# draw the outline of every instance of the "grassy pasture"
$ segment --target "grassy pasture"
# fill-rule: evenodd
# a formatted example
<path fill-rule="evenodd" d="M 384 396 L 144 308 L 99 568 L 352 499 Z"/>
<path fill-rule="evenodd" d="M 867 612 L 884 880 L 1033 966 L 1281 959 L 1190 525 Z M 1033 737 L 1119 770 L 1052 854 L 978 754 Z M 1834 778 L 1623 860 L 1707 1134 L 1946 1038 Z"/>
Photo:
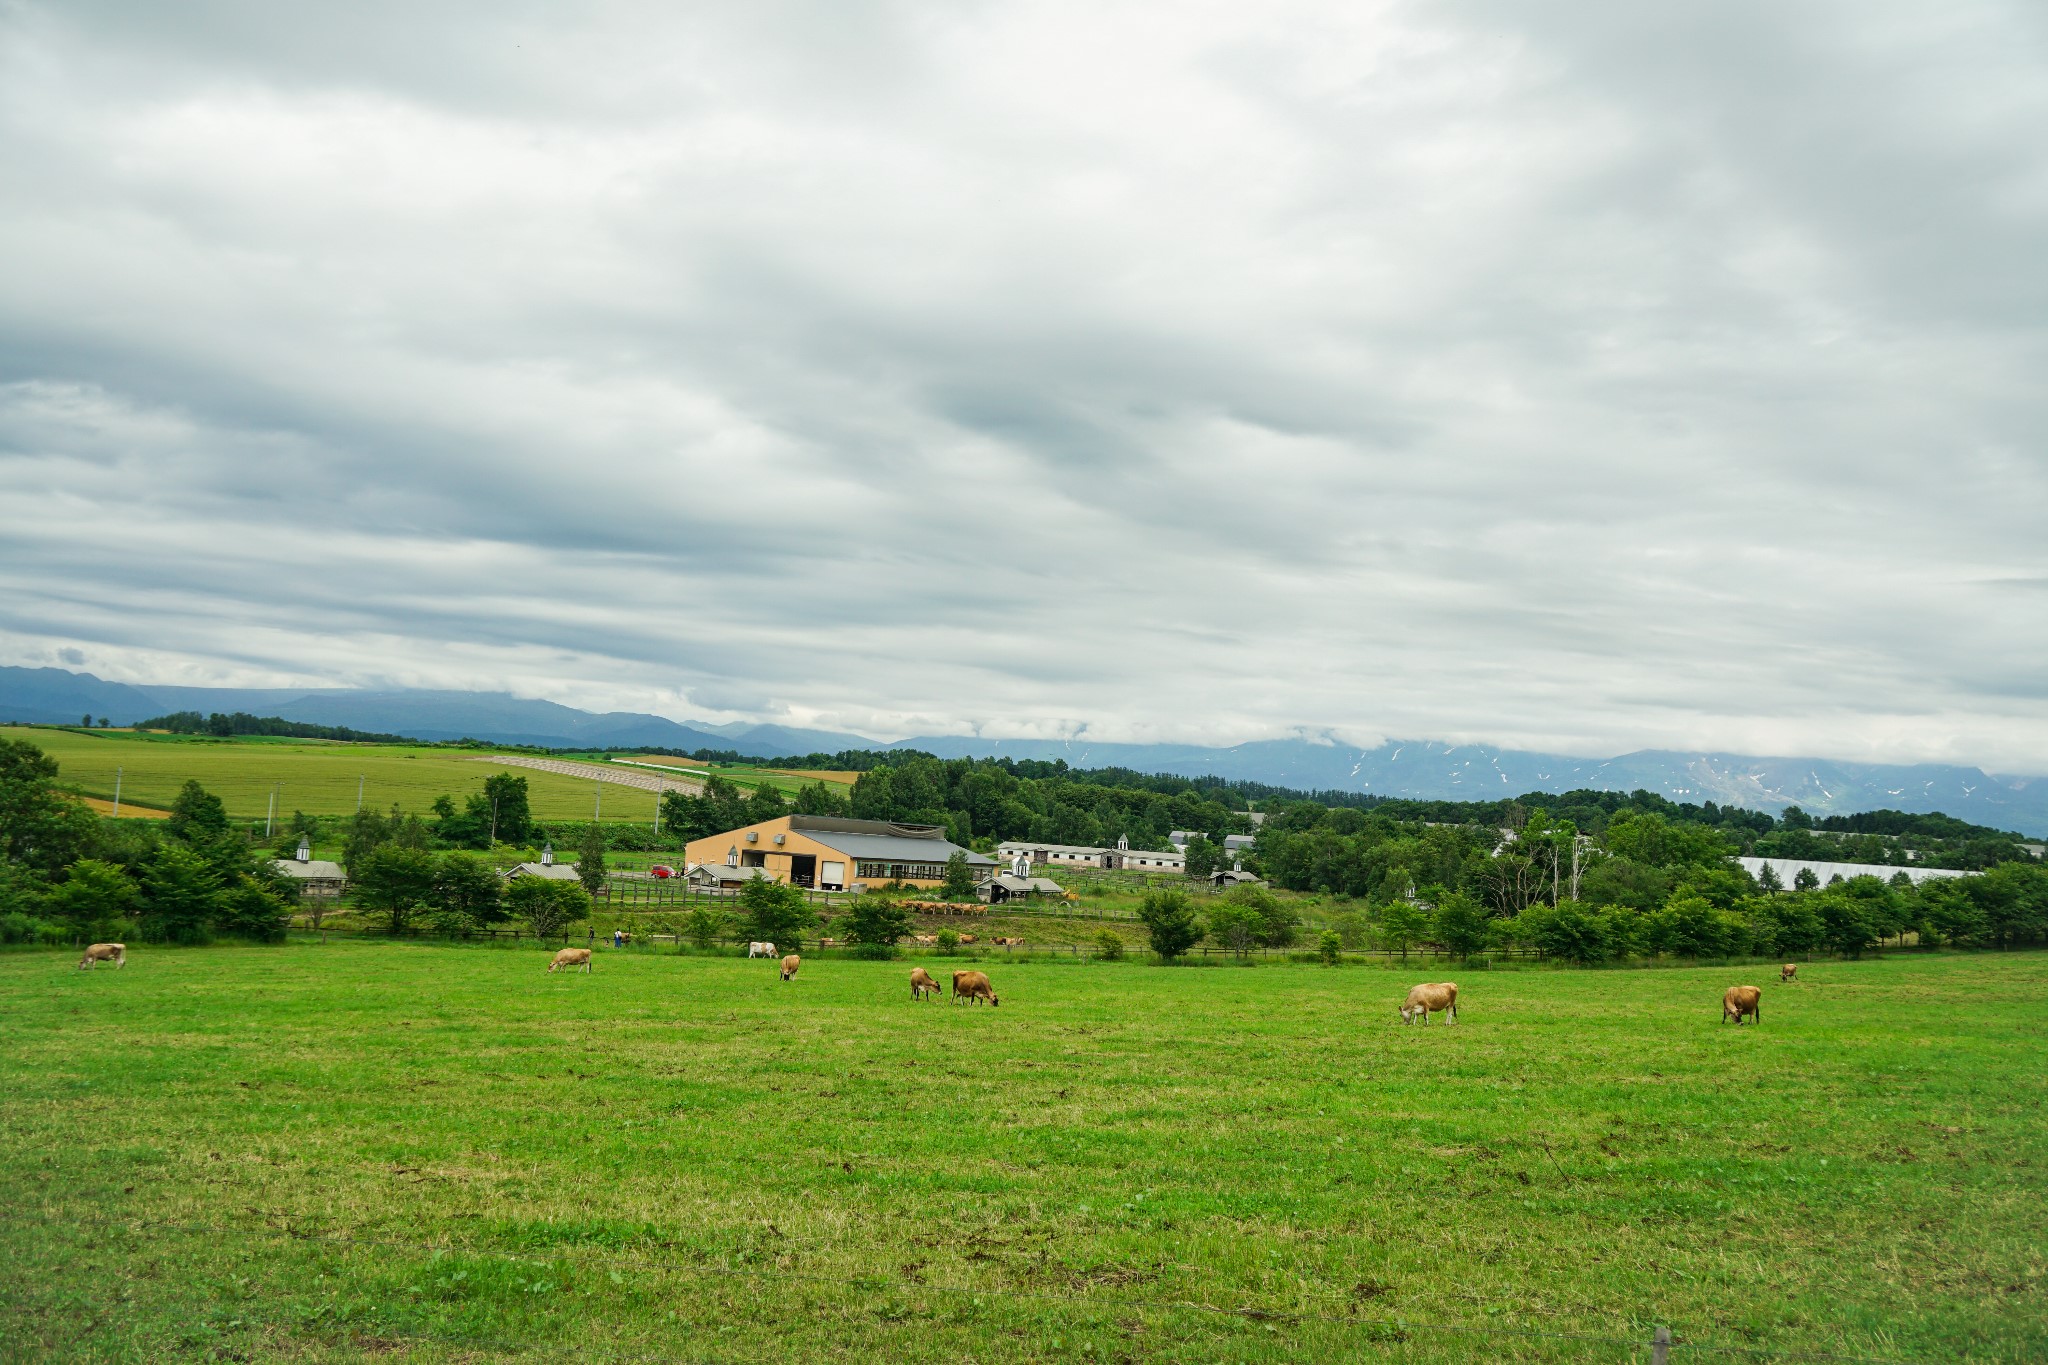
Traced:
<path fill-rule="evenodd" d="M 497 769 L 464 752 L 421 747 L 352 744 L 267 737 L 216 738 L 12 727 L 0 734 L 33 743 L 58 762 L 63 786 L 102 799 L 113 793 L 116 768 L 121 768 L 124 815 L 132 802 L 167 808 L 186 779 L 194 779 L 222 798 L 235 819 L 262 819 L 274 784 L 283 783 L 282 816 L 296 809 L 319 815 L 346 815 L 356 809 L 358 778 L 365 778 L 364 804 L 386 810 L 393 802 L 422 815 L 438 795 L 450 794 L 459 802 Z M 509 766 L 502 769 L 527 778 L 533 815 L 544 820 L 589 820 L 593 807 L 593 783 L 560 775 Z M 604 795 L 607 816 L 652 821 L 654 796 L 612 786 Z"/>
<path fill-rule="evenodd" d="M 1459 1027 L 1401 1028 L 1393 1007 L 1413 975 L 1365 969 L 992 965 L 1002 1008 L 909 1003 L 903 963 L 814 962 L 786 986 L 766 962 L 601 952 L 592 975 L 545 975 L 540 951 L 359 943 L 137 952 L 125 970 L 82 973 L 48 952 L 0 954 L 0 1096 L 0 1337 L 19 1359 L 421 1361 L 528 1359 L 865 1361 L 1640 1360 L 1651 1324 L 1668 1321 L 1684 1343 L 1920 1360 L 2034 1360 L 2047 1353 L 2048 1127 L 2042 1108 L 2048 955 L 1931 956 L 1809 966 L 1810 980 L 1767 989 L 1761 1028 L 1716 1024 L 1725 970 L 1472 973 Z"/>

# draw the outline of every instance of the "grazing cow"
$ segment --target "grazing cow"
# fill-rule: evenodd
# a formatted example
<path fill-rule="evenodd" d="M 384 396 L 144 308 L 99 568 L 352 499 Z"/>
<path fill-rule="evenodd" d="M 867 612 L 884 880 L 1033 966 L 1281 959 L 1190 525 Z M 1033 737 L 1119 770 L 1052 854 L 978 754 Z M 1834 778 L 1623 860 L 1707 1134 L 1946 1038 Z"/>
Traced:
<path fill-rule="evenodd" d="M 1781 967 L 1781 982 L 1790 982 L 1796 978 L 1797 970 L 1796 964 L 1786 964 Z"/>
<path fill-rule="evenodd" d="M 922 946 L 935 946 L 938 940 L 936 934 L 913 935 L 913 942 Z"/>
<path fill-rule="evenodd" d="M 969 945 L 973 944 L 977 941 L 976 936 L 969 934 L 960 934 L 958 937 L 958 942 L 963 945 Z"/>
<path fill-rule="evenodd" d="M 587 973 L 591 972 L 592 952 L 589 948 L 563 948 L 554 957 L 547 970 L 551 974 L 559 968 L 572 971 L 579 966 Z"/>
<path fill-rule="evenodd" d="M 751 959 L 763 957 L 773 958 L 776 954 L 776 946 L 771 942 L 749 942 L 747 957 Z"/>
<path fill-rule="evenodd" d="M 800 966 L 800 957 L 794 954 L 783 957 L 780 966 L 781 980 L 787 982 L 795 976 Z"/>
<path fill-rule="evenodd" d="M 90 969 L 102 961 L 112 962 L 117 968 L 125 965 L 125 945 L 116 943 L 96 943 L 87 947 L 79 964 L 80 969 Z"/>
<path fill-rule="evenodd" d="M 1024 946 L 1025 941 L 1020 937 L 998 937 L 992 940 L 994 946 L 1000 946 L 1011 948 Z"/>
<path fill-rule="evenodd" d="M 914 1001 L 923 1001 L 928 995 L 935 996 L 941 993 L 940 984 L 922 967 L 913 967 L 910 973 L 910 984 Z"/>
<path fill-rule="evenodd" d="M 1449 1024 L 1455 1024 L 1457 1017 L 1457 986 L 1453 983 L 1421 983 L 1412 988 L 1400 1010 L 1404 1024 L 1413 1022 L 1418 1014 L 1423 1025 L 1427 1026 L 1430 1012 L 1434 1011 L 1447 1014 Z"/>
<path fill-rule="evenodd" d="M 1760 1007 L 1761 989 L 1753 986 L 1732 986 L 1724 993 L 1722 1022 L 1732 1018 L 1739 1028 L 1744 1017 L 1748 1016 L 1753 1024 L 1760 1024 Z"/>
<path fill-rule="evenodd" d="M 963 996 L 971 1001 L 985 999 L 994 1007 L 1000 1005 L 986 974 L 976 970 L 962 970 L 953 973 L 953 997 L 956 1003 Z"/>

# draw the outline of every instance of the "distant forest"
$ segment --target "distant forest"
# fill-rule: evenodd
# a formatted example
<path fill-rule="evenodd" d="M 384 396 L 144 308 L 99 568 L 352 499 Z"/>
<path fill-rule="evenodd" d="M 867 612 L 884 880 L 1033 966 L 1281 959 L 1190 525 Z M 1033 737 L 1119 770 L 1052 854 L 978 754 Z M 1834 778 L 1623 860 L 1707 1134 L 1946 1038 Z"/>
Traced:
<path fill-rule="evenodd" d="M 273 736 L 384 744 L 411 744 L 415 742 L 402 736 L 290 721 L 277 717 L 259 717 L 245 712 L 201 714 L 195 711 L 182 711 L 138 722 L 133 728 L 139 730 L 157 730 L 180 734 L 226 736 Z"/>

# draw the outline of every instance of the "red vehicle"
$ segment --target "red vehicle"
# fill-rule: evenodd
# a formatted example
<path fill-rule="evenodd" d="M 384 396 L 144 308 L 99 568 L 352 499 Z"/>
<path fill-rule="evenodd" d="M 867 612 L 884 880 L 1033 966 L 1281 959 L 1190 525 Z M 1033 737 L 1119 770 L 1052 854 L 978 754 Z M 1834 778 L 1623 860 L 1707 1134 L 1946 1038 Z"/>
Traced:
<path fill-rule="evenodd" d="M 651 868 L 651 875 L 657 879 L 666 879 L 677 875 L 674 869 L 666 865 L 656 865 Z"/>

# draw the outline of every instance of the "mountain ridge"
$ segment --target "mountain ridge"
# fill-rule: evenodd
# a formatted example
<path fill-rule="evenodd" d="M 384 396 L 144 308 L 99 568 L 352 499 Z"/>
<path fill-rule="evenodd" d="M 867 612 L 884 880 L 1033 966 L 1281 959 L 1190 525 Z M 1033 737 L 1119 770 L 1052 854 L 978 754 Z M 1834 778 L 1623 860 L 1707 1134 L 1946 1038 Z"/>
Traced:
<path fill-rule="evenodd" d="M 1422 799 L 1478 800 L 1577 789 L 1654 791 L 1675 800 L 1719 803 L 1773 811 L 1795 804 L 1820 815 L 1890 807 L 1914 813 L 1937 812 L 2038 837 L 2048 832 L 2048 778 L 1993 776 L 1978 768 L 1938 764 L 1871 764 L 1803 757 L 1653 749 L 1603 759 L 1438 741 L 1392 740 L 1370 749 L 1305 738 L 1253 741 L 1229 747 L 935 735 L 883 742 L 847 733 L 743 722 L 695 726 L 645 713 L 598 713 L 503 693 L 405 690 L 200 688 L 115 683 L 63 669 L 0 667 L 0 720 L 74 725 L 86 712 L 125 724 L 175 710 L 250 711 L 298 721 L 401 734 L 427 741 L 462 739 L 552 747 L 713 749 L 771 758 L 848 749 L 919 750 L 940 756 L 1064 760 L 1072 767 L 1122 767 L 1144 772 L 1243 780 L 1310 791 L 1337 790 Z"/>

